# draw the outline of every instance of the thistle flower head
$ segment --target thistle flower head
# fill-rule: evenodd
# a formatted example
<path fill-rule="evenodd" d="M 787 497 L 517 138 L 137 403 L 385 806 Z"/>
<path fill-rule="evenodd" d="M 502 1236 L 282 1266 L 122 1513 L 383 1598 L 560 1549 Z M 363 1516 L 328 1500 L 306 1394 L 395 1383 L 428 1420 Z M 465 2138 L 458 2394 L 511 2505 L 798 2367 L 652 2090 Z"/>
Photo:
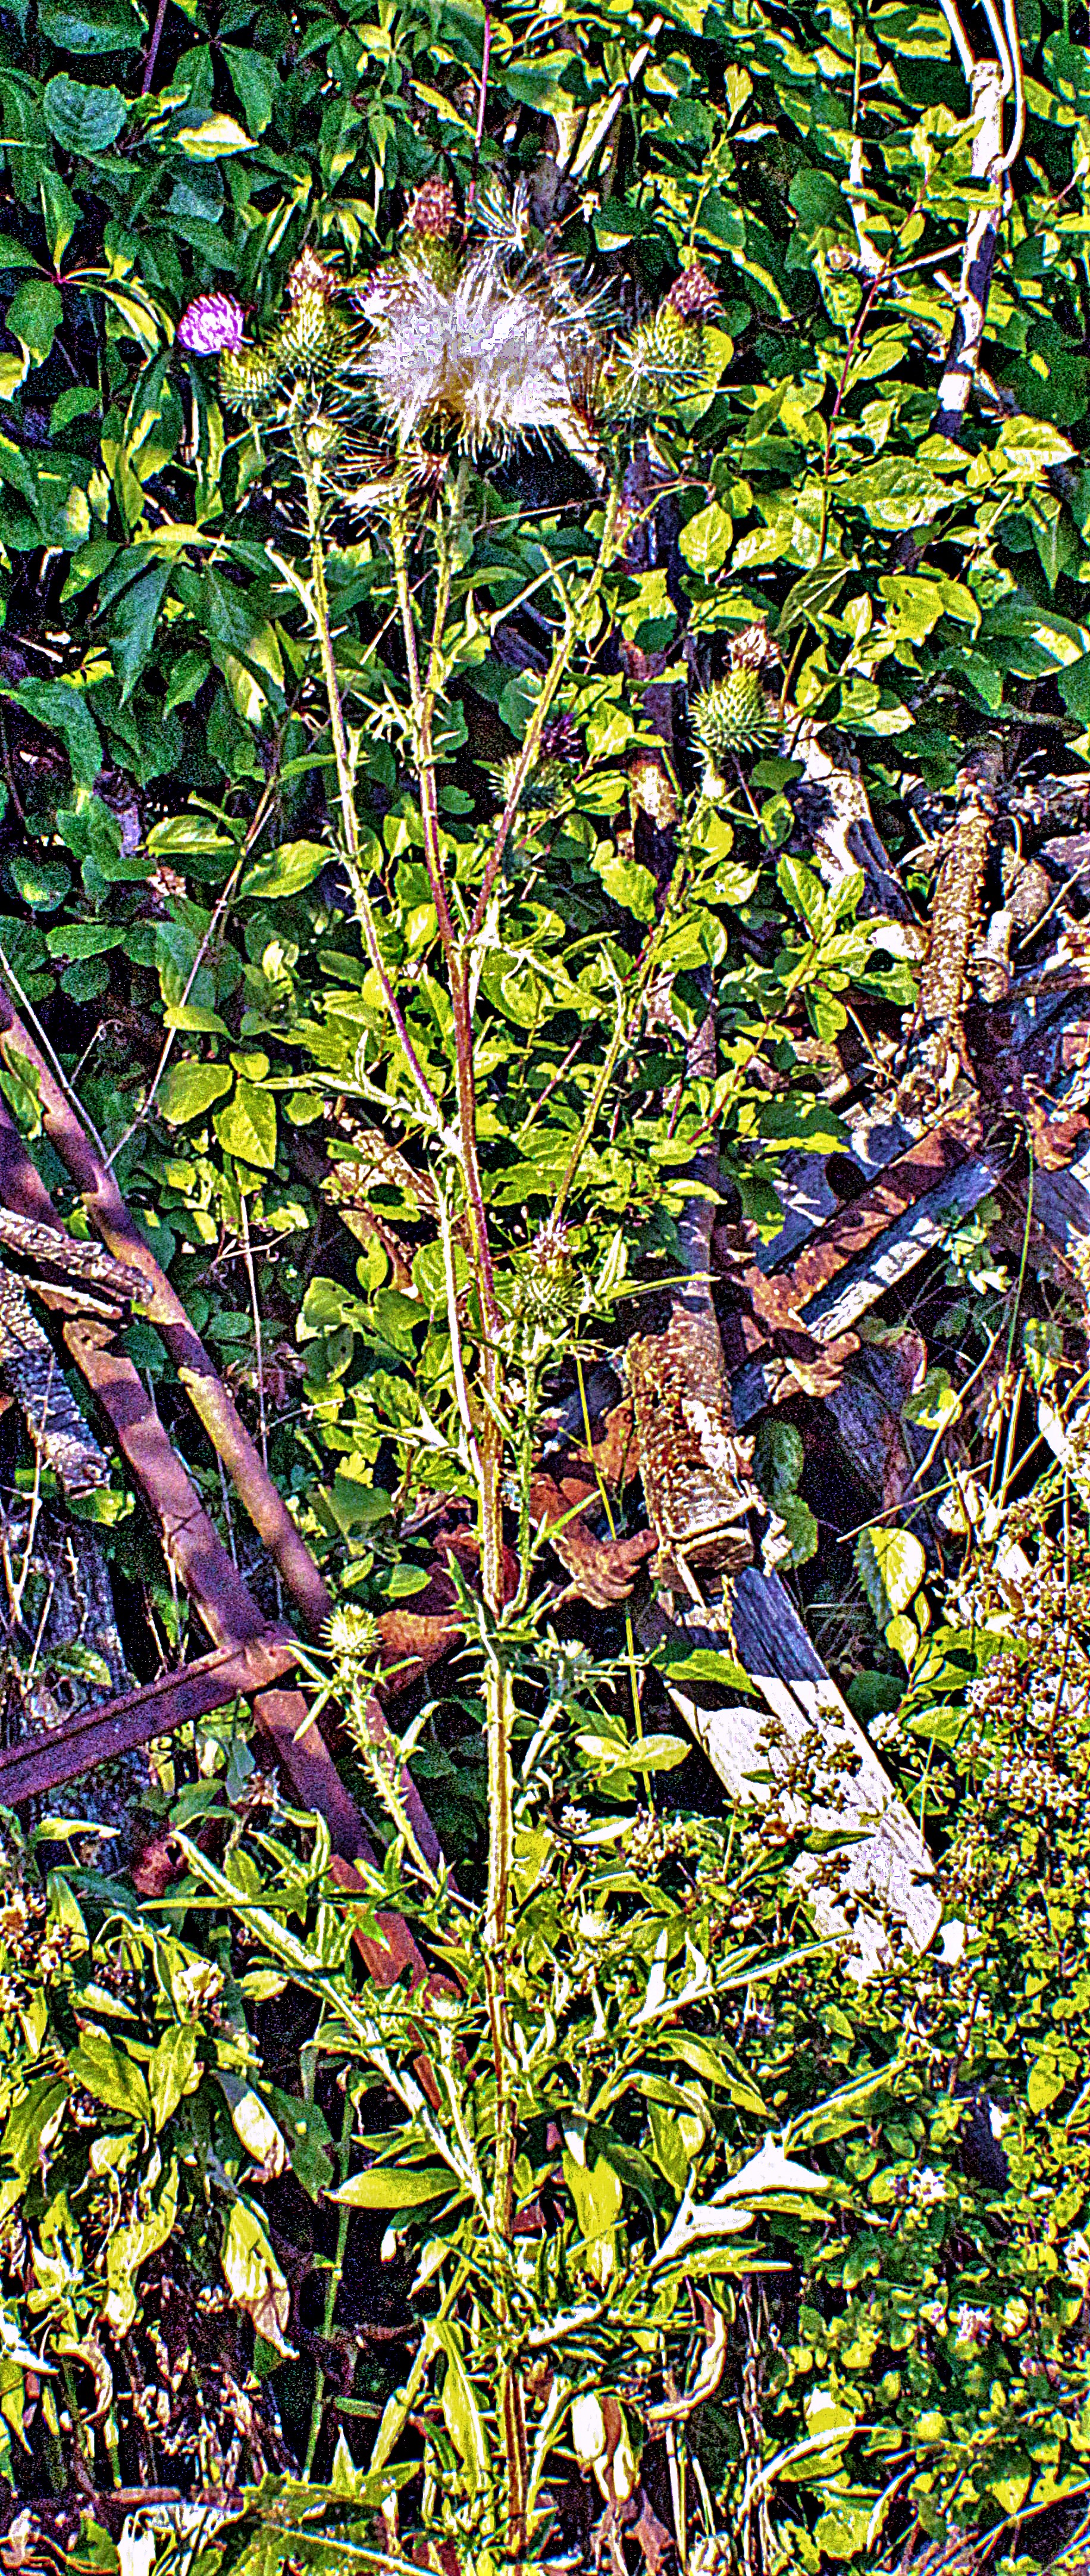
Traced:
<path fill-rule="evenodd" d="M 363 310 L 378 326 L 364 362 L 380 415 L 405 443 L 431 428 L 446 434 L 472 453 L 488 447 L 503 453 L 525 438 L 556 433 L 586 462 L 592 451 L 586 428 L 581 421 L 575 374 L 576 350 L 568 319 L 551 311 L 545 298 L 515 285 L 487 267 L 473 263 L 449 290 L 424 268 L 395 286 L 383 281 L 363 301 Z"/>
<path fill-rule="evenodd" d="M 554 1215 L 547 1219 L 538 1229 L 529 1246 L 529 1258 L 545 1275 L 554 1275 L 565 1270 L 571 1261 L 574 1238 L 572 1229 L 561 1217 Z"/>
<path fill-rule="evenodd" d="M 193 354 L 208 355 L 223 352 L 237 352 L 241 345 L 245 327 L 245 314 L 242 306 L 231 294 L 210 292 L 197 297 L 186 309 L 179 320 L 177 335 L 178 343 Z"/>
<path fill-rule="evenodd" d="M 541 739 L 542 758 L 576 765 L 582 762 L 585 752 L 583 735 L 570 712 L 565 711 L 547 721 L 542 730 Z"/>
<path fill-rule="evenodd" d="M 711 313 L 719 308 L 721 300 L 717 289 L 699 262 L 692 262 L 671 285 L 665 300 L 682 320 L 691 323 L 704 321 Z"/>
<path fill-rule="evenodd" d="M 332 1612 L 326 1624 L 326 1641 L 331 1652 L 347 1661 L 360 1662 L 372 1657 L 378 1644 L 378 1628 L 373 1614 L 359 1603 L 345 1602 Z"/>
<path fill-rule="evenodd" d="M 448 242 L 459 225 L 455 193 L 448 181 L 431 177 L 416 191 L 409 205 L 407 229 L 416 237 Z"/>
<path fill-rule="evenodd" d="M 769 635 L 763 622 L 755 621 L 735 635 L 731 641 L 729 650 L 732 669 L 759 672 L 779 659 L 778 647 Z"/>
<path fill-rule="evenodd" d="M 287 302 L 294 308 L 304 297 L 315 296 L 327 301 L 337 292 L 337 281 L 333 272 L 308 246 L 299 255 L 289 271 L 286 286 Z"/>

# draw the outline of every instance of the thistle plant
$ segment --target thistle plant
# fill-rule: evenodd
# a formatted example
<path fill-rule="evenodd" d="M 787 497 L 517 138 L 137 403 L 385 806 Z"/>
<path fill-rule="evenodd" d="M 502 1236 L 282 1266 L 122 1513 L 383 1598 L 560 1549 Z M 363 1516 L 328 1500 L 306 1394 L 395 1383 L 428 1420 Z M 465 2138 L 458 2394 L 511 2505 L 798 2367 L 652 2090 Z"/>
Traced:
<path fill-rule="evenodd" d="M 696 701 L 693 711 L 693 732 L 704 762 L 703 793 L 715 802 L 728 793 L 723 764 L 741 754 L 772 746 L 782 727 L 761 683 L 761 673 L 776 657 L 776 650 L 763 627 L 754 625 L 732 640 L 729 671 Z"/>

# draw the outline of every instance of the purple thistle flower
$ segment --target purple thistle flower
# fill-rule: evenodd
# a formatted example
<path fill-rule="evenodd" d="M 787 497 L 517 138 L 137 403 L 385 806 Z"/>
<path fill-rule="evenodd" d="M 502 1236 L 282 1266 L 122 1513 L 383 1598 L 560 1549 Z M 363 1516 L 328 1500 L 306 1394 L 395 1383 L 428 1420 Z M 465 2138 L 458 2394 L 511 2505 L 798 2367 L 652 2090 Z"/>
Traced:
<path fill-rule="evenodd" d="M 245 323 L 244 309 L 233 296 L 218 292 L 209 292 L 199 296 L 187 307 L 179 322 L 177 336 L 180 346 L 195 354 L 209 355 L 224 351 L 237 351 L 242 341 Z"/>

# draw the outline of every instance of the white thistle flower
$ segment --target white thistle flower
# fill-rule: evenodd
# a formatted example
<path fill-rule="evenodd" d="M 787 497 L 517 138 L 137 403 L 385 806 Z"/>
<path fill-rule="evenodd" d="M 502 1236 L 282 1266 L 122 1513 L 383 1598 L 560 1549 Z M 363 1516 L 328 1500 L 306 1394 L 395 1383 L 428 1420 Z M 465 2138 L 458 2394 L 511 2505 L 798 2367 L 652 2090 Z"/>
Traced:
<path fill-rule="evenodd" d="M 431 428 L 450 433 L 472 454 L 486 447 L 503 454 L 524 439 L 557 435 L 598 480 L 602 471 L 589 426 L 580 413 L 577 382 L 586 341 L 569 316 L 554 315 L 545 302 L 484 265 L 472 264 L 448 291 L 426 274 L 377 281 L 360 303 L 376 329 L 363 361 L 381 417 L 406 444 Z"/>

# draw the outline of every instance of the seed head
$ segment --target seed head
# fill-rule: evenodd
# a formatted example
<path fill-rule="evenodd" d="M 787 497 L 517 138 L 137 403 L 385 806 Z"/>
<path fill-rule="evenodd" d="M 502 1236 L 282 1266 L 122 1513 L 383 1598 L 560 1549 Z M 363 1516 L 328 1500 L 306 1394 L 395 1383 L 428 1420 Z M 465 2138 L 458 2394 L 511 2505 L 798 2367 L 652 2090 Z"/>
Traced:
<path fill-rule="evenodd" d="M 490 446 L 502 454 L 526 438 L 554 433 L 587 461 L 590 442 L 581 421 L 572 361 L 577 340 L 566 315 L 562 321 L 545 300 L 485 268 L 471 265 L 450 288 L 423 267 L 397 280 L 380 278 L 362 300 L 363 312 L 378 326 L 364 361 L 380 414 L 405 443 L 434 428 L 473 453 Z"/>
<path fill-rule="evenodd" d="M 694 261 L 676 278 L 668 291 L 666 301 L 681 319 L 690 323 L 703 321 L 714 311 L 719 309 L 721 300 L 717 288 L 699 263 Z"/>
<path fill-rule="evenodd" d="M 245 325 L 243 306 L 233 296 L 216 291 L 198 296 L 186 309 L 178 324 L 177 336 L 179 344 L 193 354 L 208 355 L 224 352 L 237 352 L 242 342 Z"/>

